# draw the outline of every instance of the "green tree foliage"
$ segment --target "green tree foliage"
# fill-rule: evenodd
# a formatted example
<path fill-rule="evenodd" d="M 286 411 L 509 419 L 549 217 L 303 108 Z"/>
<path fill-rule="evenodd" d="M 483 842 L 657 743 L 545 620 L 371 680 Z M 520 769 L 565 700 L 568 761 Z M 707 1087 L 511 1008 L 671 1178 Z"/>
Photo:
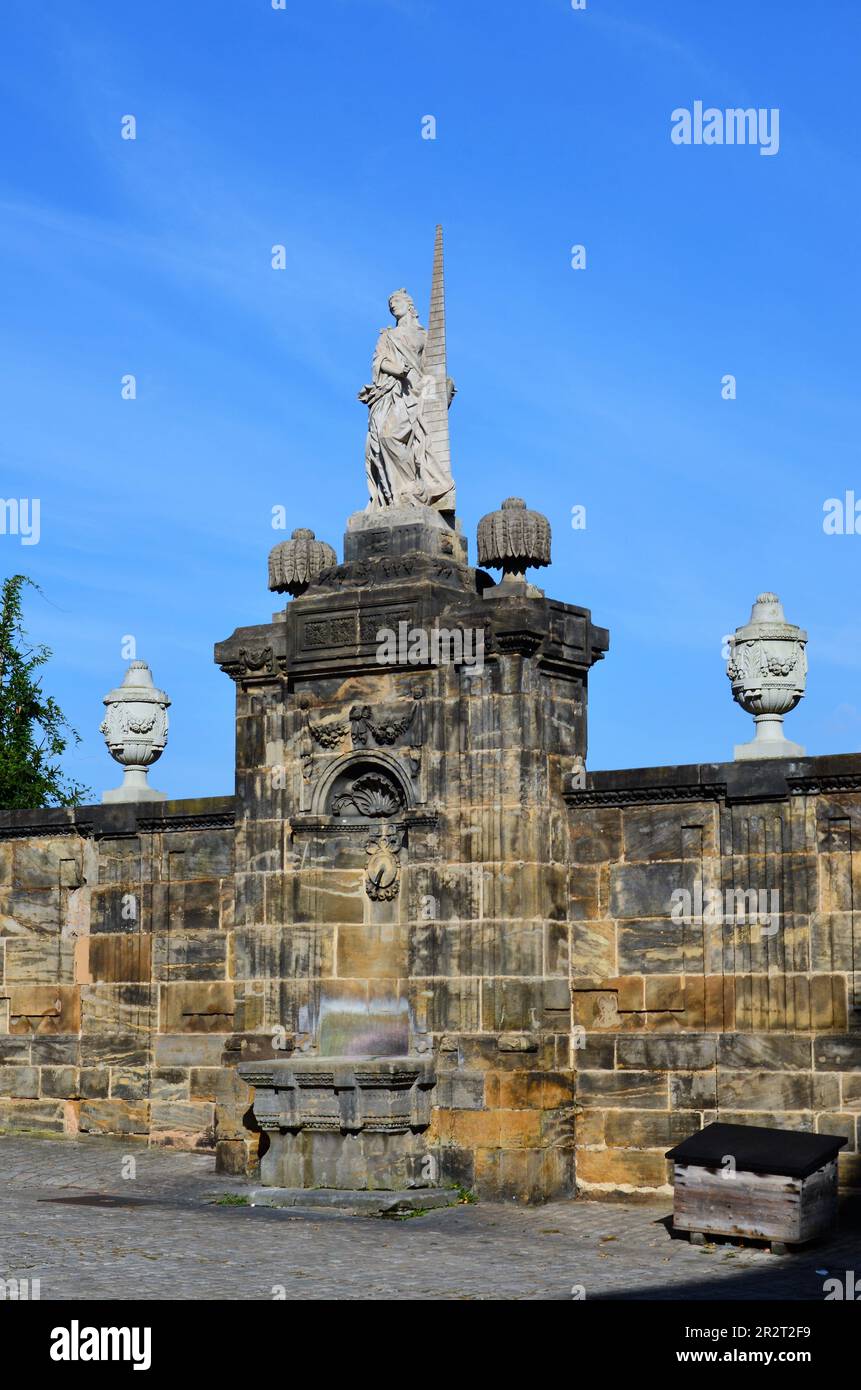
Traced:
<path fill-rule="evenodd" d="M 20 573 L 4 580 L 0 597 L 0 809 L 27 809 L 53 805 L 68 806 L 79 804 L 91 795 L 90 788 L 64 778 L 59 762 L 70 741 L 80 742 L 79 736 L 68 723 L 56 702 L 43 694 L 38 670 L 51 658 L 51 651 L 45 646 L 29 646 L 22 621 L 22 590 L 26 584 L 40 592 L 39 585 Z"/>

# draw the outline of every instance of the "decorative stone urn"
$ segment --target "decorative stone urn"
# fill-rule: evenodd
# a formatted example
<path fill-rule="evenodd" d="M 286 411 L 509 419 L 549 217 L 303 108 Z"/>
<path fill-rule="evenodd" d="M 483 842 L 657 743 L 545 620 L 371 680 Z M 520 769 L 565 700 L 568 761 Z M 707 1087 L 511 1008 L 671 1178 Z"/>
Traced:
<path fill-rule="evenodd" d="M 807 668 L 806 648 L 807 632 L 786 621 L 778 596 L 772 592 L 758 595 L 748 624 L 738 628 L 730 640 L 730 656 L 726 667 L 735 701 L 755 718 L 756 737 L 748 743 L 734 746 L 735 760 L 802 756 L 805 748 L 783 737 L 783 719 L 799 702 L 805 691 Z"/>
<path fill-rule="evenodd" d="M 337 564 L 337 552 L 327 543 L 316 539 L 314 531 L 307 528 L 298 528 L 293 531 L 291 539 L 282 541 L 271 550 L 269 556 L 269 590 L 276 592 L 286 592 L 295 597 L 303 593 L 320 572 Z"/>
<path fill-rule="evenodd" d="M 168 731 L 167 709 L 171 703 L 166 694 L 154 686 L 149 666 L 143 661 L 131 661 L 121 685 L 103 697 L 107 710 L 100 728 L 112 757 L 126 768 L 121 787 L 106 791 L 101 800 L 106 803 L 167 800 L 167 794 L 148 786 L 147 770 L 161 755 L 167 743 Z"/>
<path fill-rule="evenodd" d="M 527 509 L 524 499 L 512 497 L 503 501 L 500 509 L 484 516 L 479 522 L 477 535 L 479 565 L 503 569 L 503 578 L 494 590 L 486 591 L 485 597 L 515 595 L 540 598 L 542 591 L 525 580 L 525 569 L 543 567 L 550 564 L 551 546 L 551 531 L 548 519 L 543 514 Z"/>

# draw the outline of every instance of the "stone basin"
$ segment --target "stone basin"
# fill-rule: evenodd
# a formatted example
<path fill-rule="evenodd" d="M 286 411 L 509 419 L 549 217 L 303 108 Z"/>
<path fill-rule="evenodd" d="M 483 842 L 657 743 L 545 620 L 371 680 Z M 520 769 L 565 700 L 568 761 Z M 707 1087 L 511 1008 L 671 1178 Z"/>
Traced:
<path fill-rule="evenodd" d="M 239 1074 L 256 1089 L 252 1112 L 259 1127 L 270 1141 L 265 1153 L 261 1144 L 261 1181 L 264 1186 L 295 1188 L 381 1189 L 392 1190 L 434 1185 L 435 1164 L 429 1161 L 423 1134 L 430 1122 L 432 1091 L 437 1081 L 433 1056 L 327 1057 L 304 1055 L 239 1065 Z"/>

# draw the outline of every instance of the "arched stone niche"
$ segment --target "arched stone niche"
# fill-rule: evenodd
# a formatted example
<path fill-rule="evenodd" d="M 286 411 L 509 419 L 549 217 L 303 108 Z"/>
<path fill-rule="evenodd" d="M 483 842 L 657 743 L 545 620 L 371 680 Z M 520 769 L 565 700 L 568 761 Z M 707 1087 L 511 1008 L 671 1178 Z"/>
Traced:
<path fill-rule="evenodd" d="M 327 817 L 366 831 L 365 849 L 368 856 L 365 878 L 365 892 L 373 904 L 391 903 L 399 895 L 401 882 L 401 852 L 405 847 L 406 834 L 403 819 L 408 803 L 408 785 L 393 760 L 364 755 L 348 759 L 335 769 L 325 789 Z"/>
<path fill-rule="evenodd" d="M 414 805 L 414 798 L 410 780 L 397 758 L 380 751 L 370 754 L 362 752 L 349 754 L 332 762 L 320 779 L 314 793 L 312 808 L 313 814 L 337 817 L 346 820 L 373 821 L 398 817 Z"/>
<path fill-rule="evenodd" d="M 407 769 L 396 756 L 381 750 L 359 749 L 331 760 L 314 790 L 312 816 L 294 820 L 294 833 L 307 832 L 315 843 L 313 863 L 316 870 L 343 864 L 338 887 L 343 890 L 344 877 L 361 866 L 364 905 L 363 922 L 352 917 L 339 926 L 335 939 L 335 969 L 333 977 L 322 982 L 315 1031 L 319 1056 L 403 1056 L 414 1052 L 412 1008 L 402 984 L 408 974 L 405 884 L 411 817 L 415 814 L 414 793 Z"/>

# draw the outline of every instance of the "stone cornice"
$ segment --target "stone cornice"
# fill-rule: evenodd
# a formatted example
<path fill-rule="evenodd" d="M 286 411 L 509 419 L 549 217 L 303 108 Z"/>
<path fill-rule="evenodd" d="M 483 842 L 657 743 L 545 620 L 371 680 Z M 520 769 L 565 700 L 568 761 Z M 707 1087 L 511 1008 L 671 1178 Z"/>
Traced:
<path fill-rule="evenodd" d="M 394 824 L 409 828 L 436 828 L 439 823 L 439 811 L 434 808 L 406 808 L 389 818 L 381 819 L 354 819 L 348 817 L 298 813 L 290 817 L 290 828 L 295 832 L 325 835 L 335 835 L 347 833 L 364 834 L 382 824 Z"/>
<path fill-rule="evenodd" d="M 792 759 L 770 759 L 605 771 L 587 774 L 585 787 L 571 787 L 564 792 L 564 798 L 570 809 L 693 802 L 753 803 L 788 800 L 790 796 L 861 793 L 861 754 L 846 754 Z"/>
<path fill-rule="evenodd" d="M 727 789 L 725 784 L 702 784 L 686 785 L 682 784 L 677 786 L 651 787 L 636 787 L 617 789 L 586 788 L 567 791 L 563 796 L 566 802 L 572 809 L 582 807 L 616 807 L 640 805 L 723 800 L 726 796 Z"/>
<path fill-rule="evenodd" d="M 269 624 L 240 628 L 215 647 L 215 662 L 242 688 L 276 687 L 297 677 L 362 674 L 379 669 L 377 632 L 381 627 L 398 632 L 404 623 L 407 630 L 472 629 L 484 633 L 485 657 L 489 664 L 514 654 L 536 662 L 550 673 L 579 679 L 609 649 L 609 633 L 591 622 L 590 610 L 549 599 L 506 595 L 488 599 L 474 572 L 438 558 L 427 560 L 427 565 L 452 571 L 450 586 L 444 576 L 428 573 L 422 556 L 390 557 L 366 568 L 379 582 L 327 590 L 323 586 L 357 567 L 346 565 L 326 572 Z M 389 672 L 434 669 L 432 660 L 414 664 L 399 658 L 386 663 Z M 395 580 L 383 567 L 408 566 L 409 573 Z M 460 582 L 464 575 L 472 576 L 470 583 Z"/>
<path fill-rule="evenodd" d="M 77 836 L 84 838 L 123 838 L 158 832 L 176 832 L 235 827 L 235 799 L 231 796 L 161 802 L 121 803 L 80 807 L 36 808 L 32 810 L 0 811 L 0 840 Z"/>
<path fill-rule="evenodd" d="M 800 777 L 787 779 L 790 795 L 814 795 L 826 793 L 861 792 L 861 772 L 853 774 L 835 774 L 818 777 Z"/>

